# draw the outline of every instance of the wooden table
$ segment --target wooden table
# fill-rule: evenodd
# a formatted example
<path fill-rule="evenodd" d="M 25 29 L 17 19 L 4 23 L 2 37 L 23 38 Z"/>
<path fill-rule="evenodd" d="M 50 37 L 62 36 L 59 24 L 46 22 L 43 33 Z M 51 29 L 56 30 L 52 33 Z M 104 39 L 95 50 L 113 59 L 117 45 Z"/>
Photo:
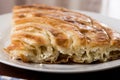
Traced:
<path fill-rule="evenodd" d="M 18 68 L 17 68 L 10 66 L 0 63 L 0 75 L 5 75 L 14 77 L 27 79 L 32 80 L 43 80 L 47 79 L 51 80 L 55 79 L 53 80 L 61 79 L 61 80 L 65 78 L 66 78 L 66 80 L 68 80 L 68 79 L 71 80 L 76 79 L 78 80 L 82 78 L 83 80 L 83 78 L 87 80 L 90 79 L 94 79 L 98 80 L 98 78 L 102 80 L 106 77 L 107 78 L 114 78 L 114 80 L 118 79 L 119 80 L 120 76 L 119 78 L 120 71 L 120 67 L 119 67 L 112 69 L 101 71 L 96 72 L 82 73 L 67 74 L 63 73 L 63 74 L 58 73 L 60 74 L 56 73 L 52 73 L 38 72 L 26 70 Z"/>

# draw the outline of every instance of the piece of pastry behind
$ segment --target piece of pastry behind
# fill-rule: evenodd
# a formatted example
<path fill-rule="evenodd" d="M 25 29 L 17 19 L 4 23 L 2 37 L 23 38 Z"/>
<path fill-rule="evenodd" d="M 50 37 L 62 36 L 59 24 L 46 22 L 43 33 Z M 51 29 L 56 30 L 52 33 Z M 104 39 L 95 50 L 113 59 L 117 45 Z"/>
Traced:
<path fill-rule="evenodd" d="M 54 7 L 45 5 L 41 5 L 37 4 L 39 5 L 31 5 L 15 6 L 13 10 L 13 26 L 11 32 L 11 44 L 7 47 L 5 49 L 9 54 L 11 58 L 15 59 L 19 59 L 25 62 L 42 63 L 92 63 L 96 61 L 101 62 L 103 62 L 111 60 L 118 59 L 120 55 L 120 34 L 116 32 L 99 22 L 95 20 L 90 17 L 83 14 L 66 9 L 58 7 Z"/>

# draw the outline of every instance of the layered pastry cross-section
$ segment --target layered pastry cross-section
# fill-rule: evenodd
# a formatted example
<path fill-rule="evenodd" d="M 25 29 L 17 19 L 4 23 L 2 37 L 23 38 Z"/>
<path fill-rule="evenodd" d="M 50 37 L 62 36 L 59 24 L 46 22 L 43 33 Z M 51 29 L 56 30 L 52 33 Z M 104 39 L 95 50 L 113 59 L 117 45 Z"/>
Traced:
<path fill-rule="evenodd" d="M 86 15 L 76 12 L 63 8 L 44 5 L 34 4 L 32 5 L 15 6 L 13 10 L 13 26 L 11 32 L 11 38 L 10 43 L 5 49 L 5 51 L 9 54 L 11 58 L 15 59 L 19 59 L 25 62 L 42 63 L 91 63 L 96 61 L 103 62 L 111 60 L 118 59 L 120 56 L 120 35 L 119 33 L 112 30 L 112 29 L 105 25 L 97 21 Z"/>

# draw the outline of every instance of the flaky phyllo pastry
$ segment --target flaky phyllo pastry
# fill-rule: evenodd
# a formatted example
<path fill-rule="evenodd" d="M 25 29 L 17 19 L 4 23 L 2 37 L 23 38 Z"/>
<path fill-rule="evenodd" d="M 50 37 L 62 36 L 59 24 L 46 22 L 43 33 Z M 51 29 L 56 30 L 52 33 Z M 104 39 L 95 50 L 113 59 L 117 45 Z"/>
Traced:
<path fill-rule="evenodd" d="M 21 6 L 18 6 L 14 7 L 13 12 L 13 26 L 11 32 L 11 41 L 8 47 L 4 48 L 9 54 L 11 58 L 15 59 L 19 59 L 25 62 L 42 63 L 70 63 L 68 62 L 77 63 L 83 63 L 102 62 L 103 62 L 120 58 L 120 35 L 118 32 L 114 32 L 113 30 L 99 22 L 95 20 L 90 17 L 83 14 L 66 9 L 58 7 L 54 7 L 43 5 L 25 5 Z"/>

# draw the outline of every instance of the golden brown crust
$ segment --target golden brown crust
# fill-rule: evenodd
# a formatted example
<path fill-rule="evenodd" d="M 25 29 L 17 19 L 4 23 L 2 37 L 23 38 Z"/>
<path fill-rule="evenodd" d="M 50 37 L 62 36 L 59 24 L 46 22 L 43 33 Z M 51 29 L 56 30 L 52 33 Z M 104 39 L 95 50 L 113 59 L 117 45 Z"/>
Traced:
<path fill-rule="evenodd" d="M 14 26 L 12 30 L 11 43 L 5 50 L 13 57 L 18 58 L 26 62 L 31 61 L 37 63 L 66 63 L 70 61 L 72 62 L 79 63 L 90 63 L 98 60 L 101 61 L 105 61 L 109 60 L 114 57 L 109 56 L 116 52 L 118 56 L 119 52 L 120 44 L 120 34 L 107 27 L 101 23 L 95 20 L 90 17 L 83 14 L 66 9 L 65 8 L 55 7 L 44 5 L 39 5 L 35 4 L 33 5 L 28 5 L 18 6 L 14 7 L 13 12 L 13 22 Z M 115 59 L 119 58 L 118 57 L 115 56 Z"/>

